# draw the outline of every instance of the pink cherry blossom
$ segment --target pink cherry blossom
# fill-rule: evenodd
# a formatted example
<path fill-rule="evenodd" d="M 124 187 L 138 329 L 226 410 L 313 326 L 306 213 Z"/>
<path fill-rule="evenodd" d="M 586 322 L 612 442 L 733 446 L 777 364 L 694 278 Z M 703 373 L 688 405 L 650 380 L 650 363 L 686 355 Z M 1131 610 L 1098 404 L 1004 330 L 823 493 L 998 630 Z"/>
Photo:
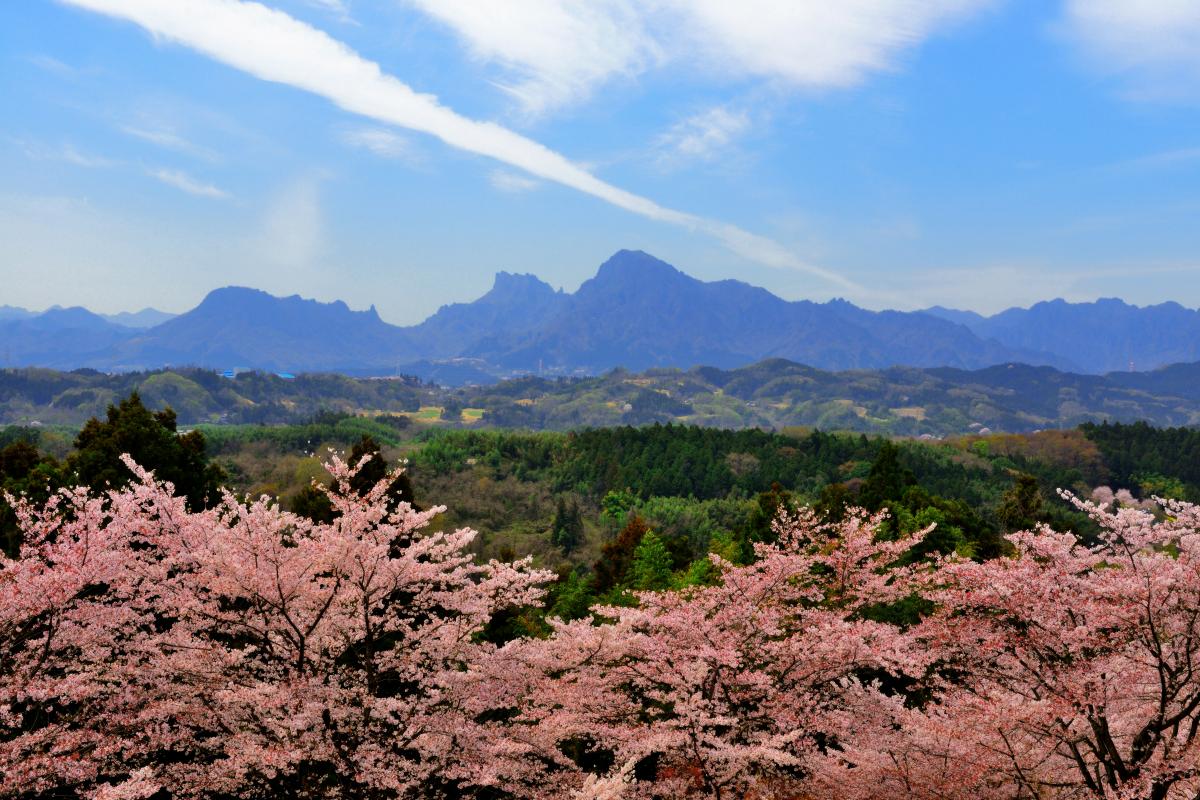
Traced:
<path fill-rule="evenodd" d="M 910 798 L 1182 800 L 1200 795 L 1200 508 L 1162 500 L 1155 510 L 1069 500 L 1091 515 L 1103 533 L 1094 547 L 1044 527 L 1010 535 L 1014 555 L 980 563 L 955 557 L 909 564 L 907 554 L 926 532 L 892 541 L 881 535 L 881 517 L 856 513 L 830 526 L 805 510 L 776 522 L 776 542 L 757 545 L 755 563 L 740 567 L 713 556 L 717 585 L 638 594 L 636 607 L 599 607 L 590 619 L 551 622 L 549 636 L 492 645 L 481 635 L 500 610 L 539 604 L 548 576 L 525 562 L 478 564 L 469 551 L 473 531 L 430 532 L 429 522 L 444 509 L 388 508 L 386 480 L 362 498 L 348 488 L 355 468 L 333 459 L 335 523 L 318 524 L 282 511 L 267 498 L 243 502 L 229 495 L 212 511 L 196 512 L 131 462 L 137 483 L 97 499 L 81 489 L 62 492 L 40 509 L 14 500 L 25 541 L 17 558 L 0 560 L 0 797 L 71 796 L 108 800 L 239 797 L 402 798 L 428 797 L 591 798 L 755 798 L 759 800 Z M 925 617 L 908 626 L 886 621 L 882 608 L 920 595 Z"/>
<path fill-rule="evenodd" d="M 96 798 L 136 798 L 168 786 L 174 797 L 251 796 L 396 797 L 419 785 L 516 787 L 529 783 L 527 761 L 500 724 L 480 721 L 488 709 L 471 688 L 471 671 L 496 649 L 477 636 L 498 609 L 538 603 L 548 575 L 530 569 L 528 562 L 476 564 L 467 549 L 474 531 L 426 532 L 428 521 L 444 509 L 388 511 L 385 480 L 363 499 L 346 489 L 353 470 L 335 458 L 329 468 L 343 490 L 332 495 L 340 518 L 323 526 L 282 511 L 265 498 L 244 505 L 229 495 L 215 510 L 190 514 L 183 501 L 131 463 L 140 482 L 97 500 L 78 490 L 62 494 L 41 511 L 18 504 L 27 541 L 17 559 L 0 563 L 0 768 L 5 794 L 69 789 Z"/>

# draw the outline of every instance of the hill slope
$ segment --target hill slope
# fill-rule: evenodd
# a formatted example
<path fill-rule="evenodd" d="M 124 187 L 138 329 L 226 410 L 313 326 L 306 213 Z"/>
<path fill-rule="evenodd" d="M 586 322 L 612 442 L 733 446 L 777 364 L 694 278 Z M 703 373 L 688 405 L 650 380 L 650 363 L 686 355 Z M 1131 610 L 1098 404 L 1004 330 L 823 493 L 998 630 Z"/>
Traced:
<path fill-rule="evenodd" d="M 1158 426 L 1200 425 L 1200 363 L 1183 364 L 1148 373 L 1114 373 L 1103 376 L 1071 374 L 1045 367 L 1010 364 L 975 370 L 897 367 L 880 370 L 825 371 L 777 358 L 736 368 L 654 369 L 639 373 L 617 370 L 593 378 L 517 378 L 492 385 L 450 389 L 402 380 L 357 379 L 339 375 L 303 374 L 291 381 L 260 373 L 244 373 L 229 381 L 208 370 L 189 369 L 108 375 L 86 370 L 67 373 L 36 369 L 0 370 L 0 424 L 32 420 L 77 424 L 137 388 L 149 403 L 173 405 L 185 423 L 219 420 L 270 423 L 298 421 L 324 408 L 371 414 L 384 410 L 413 412 L 419 424 L 482 424 L 496 427 L 554 429 L 675 422 L 727 428 L 812 426 L 827 430 L 855 430 L 914 436 L 942 436 L 990 430 L 1016 432 L 1072 427 L 1088 421 L 1149 421 Z M 443 414 L 445 408 L 470 409 L 470 413 Z"/>

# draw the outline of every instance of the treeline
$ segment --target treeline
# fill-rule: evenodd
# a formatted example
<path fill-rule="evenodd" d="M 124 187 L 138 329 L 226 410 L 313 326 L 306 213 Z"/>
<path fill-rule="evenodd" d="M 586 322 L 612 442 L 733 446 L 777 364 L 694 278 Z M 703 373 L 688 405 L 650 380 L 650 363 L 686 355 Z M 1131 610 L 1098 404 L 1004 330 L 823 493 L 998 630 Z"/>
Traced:
<path fill-rule="evenodd" d="M 371 416 L 360 416 L 347 413 L 321 410 L 303 422 L 277 425 L 199 425 L 194 428 L 201 433 L 209 444 L 209 452 L 216 456 L 233 453 L 249 446 L 262 445 L 275 452 L 296 452 L 315 453 L 321 445 L 338 444 L 350 444 L 365 436 L 369 436 L 384 444 L 397 445 L 404 439 L 412 424 L 410 418 L 401 414 L 379 414 Z"/>
<path fill-rule="evenodd" d="M 1151 495 L 1200 502 L 1200 428 L 1156 428 L 1144 422 L 1130 424 L 1089 424 L 1081 427 L 1086 437 L 1097 445 L 1101 452 L 1115 487 L 1126 488 L 1146 496 Z"/>
<path fill-rule="evenodd" d="M 855 488 L 867 475 L 889 438 L 801 429 L 774 432 L 657 424 L 643 427 L 624 426 L 565 433 L 535 433 L 516 431 L 426 431 L 418 435 L 411 459 L 415 468 L 441 473 L 461 471 L 470 467 L 487 468 L 497 477 L 508 475 L 549 482 L 555 492 L 573 492 L 598 498 L 611 491 L 625 490 L 643 498 L 659 496 L 688 497 L 702 500 L 751 495 L 779 484 L 813 501 L 830 484 L 845 483 Z M 1010 484 L 1012 472 L 1031 473 L 1045 488 L 1094 486 L 1106 478 L 1103 465 L 1074 453 L 1091 448 L 1082 433 L 1053 434 L 1058 443 L 1053 451 L 1042 444 L 1044 436 L 1012 437 L 1027 444 L 1019 448 L 1003 437 L 976 437 L 943 443 L 895 439 L 901 462 L 927 490 L 975 504 L 993 503 Z"/>
<path fill-rule="evenodd" d="M 569 619 L 596 602 L 620 603 L 633 591 L 704 584 L 710 552 L 736 564 L 749 563 L 756 543 L 772 541 L 771 523 L 780 511 L 814 506 L 825 520 L 837 521 L 854 507 L 887 512 L 883 528 L 899 536 L 937 523 L 923 550 L 989 559 L 1003 551 L 1003 534 L 1044 522 L 1091 539 L 1097 533 L 1086 517 L 1057 497 L 1060 486 L 1088 494 L 1104 471 L 1089 455 L 1095 450 L 1080 432 L 1028 438 L 1020 445 L 1003 437 L 976 437 L 944 444 L 802 430 L 776 433 L 755 430 L 735 431 L 672 425 L 587 430 L 568 434 L 495 431 L 433 431 L 421 433 L 408 454 L 417 497 L 451 506 L 449 523 L 478 528 L 482 552 L 504 558 L 532 552 L 546 565 L 559 564 L 561 578 L 551 589 L 550 612 Z M 513 519 L 515 502 L 531 499 L 535 505 Z"/>
<path fill-rule="evenodd" d="M 208 369 L 190 368 L 109 374 L 87 369 L 64 372 L 35 368 L 0 369 L 0 424 L 27 424 L 35 420 L 43 424 L 80 424 L 92 416 L 102 416 L 109 406 L 137 391 L 145 404 L 152 409 L 171 408 L 181 423 L 191 425 L 207 422 L 254 424 L 302 423 L 321 411 L 393 413 L 417 410 L 430 390 L 418 378 L 402 377 L 377 380 L 358 379 L 336 374 L 302 374 L 288 378 L 270 373 L 247 371 L 230 378 Z"/>
<path fill-rule="evenodd" d="M 1071 429 L 1085 422 L 1149 420 L 1158 425 L 1186 425 L 1200 419 L 1200 397 L 1196 390 L 1200 364 L 1181 365 L 1149 373 L 1117 373 L 1107 376 L 1074 375 L 1047 368 L 1011 363 L 979 370 L 899 368 L 827 372 L 777 358 L 729 370 L 701 366 L 690 370 L 652 369 L 638 374 L 616 369 L 600 377 L 571 381 L 519 380 L 488 387 L 468 387 L 452 393 L 459 404 L 483 409 L 483 423 L 495 426 L 561 430 L 670 421 L 723 428 L 810 426 L 826 430 L 852 430 L 896 436 L 954 436 L 976 431 L 1030 432 L 1047 429 Z"/>

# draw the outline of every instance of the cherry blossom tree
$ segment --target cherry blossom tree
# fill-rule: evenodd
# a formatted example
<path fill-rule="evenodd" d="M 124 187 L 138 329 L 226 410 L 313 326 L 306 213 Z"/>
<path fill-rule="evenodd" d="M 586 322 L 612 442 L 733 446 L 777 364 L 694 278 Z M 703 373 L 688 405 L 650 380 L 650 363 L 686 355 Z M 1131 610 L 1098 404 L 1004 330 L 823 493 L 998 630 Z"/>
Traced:
<path fill-rule="evenodd" d="M 1063 496 L 1091 515 L 1103 531 L 1099 545 L 1087 548 L 1070 535 L 1043 528 L 1010 536 L 1017 556 L 981 563 L 958 561 L 945 564 L 937 574 L 939 611 L 913 632 L 939 659 L 935 700 L 920 711 L 896 709 L 897 735 L 859 753 L 853 772 L 861 776 L 859 796 L 978 798 L 1196 798 L 1200 790 L 1200 508 L 1164 500 L 1165 519 L 1139 508 L 1112 508 Z"/>
<path fill-rule="evenodd" d="M 189 513 L 183 500 L 131 463 L 139 483 L 98 500 L 79 490 L 63 493 L 41 511 L 17 502 L 26 542 L 19 556 L 0 565 L 0 794 L 69 792 L 110 799 L 148 797 L 165 788 L 175 797 L 394 797 L 446 793 L 468 796 L 473 789 L 527 793 L 537 771 L 503 721 L 505 709 L 492 708 L 473 686 L 475 670 L 496 650 L 479 636 L 497 610 L 537 603 L 549 575 L 529 569 L 528 562 L 476 564 L 467 548 L 475 532 L 430 533 L 423 529 L 442 508 L 416 513 L 405 502 L 388 511 L 388 477 L 363 497 L 348 488 L 355 471 L 335 457 L 330 465 L 336 488 L 330 495 L 339 517 L 330 524 L 317 524 L 285 512 L 265 498 L 245 504 L 229 495 L 212 511 Z"/>
<path fill-rule="evenodd" d="M 316 522 L 282 511 L 272 501 L 225 498 L 215 509 L 197 512 L 130 461 L 136 483 L 98 498 L 82 489 L 61 492 L 40 508 L 13 499 L 25 542 L 16 558 L 0 560 L 0 797 L 74 796 L 103 800 L 150 798 L 559 798 L 830 798 L 1195 800 L 1200 794 L 1200 507 L 1168 500 L 1153 509 L 1065 497 L 1092 516 L 1102 533 L 1094 546 L 1045 527 L 1009 535 L 1014 554 L 981 563 L 954 557 L 909 563 L 927 530 L 896 541 L 880 534 L 883 516 L 851 511 L 843 522 L 821 525 L 810 510 L 784 515 L 745 567 L 712 556 L 715 584 L 636 594 L 636 607 L 600 607 L 586 620 L 552 620 L 548 637 L 492 644 L 499 612 L 539 603 L 548 576 L 524 562 L 478 564 L 468 550 L 473 531 L 430 532 L 438 507 L 422 512 L 387 498 L 391 475 L 364 495 L 351 483 L 357 469 L 333 458 L 332 522 Z"/>
<path fill-rule="evenodd" d="M 854 713 L 886 699 L 874 682 L 879 675 L 921 673 L 926 663 L 897 626 L 868 619 L 864 612 L 873 606 L 903 598 L 908 570 L 892 567 L 922 535 L 895 541 L 875 541 L 883 517 L 854 514 L 838 525 L 820 525 L 810 510 L 776 521 L 777 543 L 756 545 L 757 561 L 739 567 L 714 556 L 721 578 L 719 585 L 658 593 L 638 592 L 638 608 L 596 608 L 605 625 L 583 620 L 556 623 L 550 641 L 515 643 L 507 654 L 528 666 L 508 672 L 527 679 L 522 705 L 550 749 L 564 753 L 559 765 L 583 764 L 580 796 L 593 798 L 638 797 L 796 797 L 841 738 L 856 736 Z"/>

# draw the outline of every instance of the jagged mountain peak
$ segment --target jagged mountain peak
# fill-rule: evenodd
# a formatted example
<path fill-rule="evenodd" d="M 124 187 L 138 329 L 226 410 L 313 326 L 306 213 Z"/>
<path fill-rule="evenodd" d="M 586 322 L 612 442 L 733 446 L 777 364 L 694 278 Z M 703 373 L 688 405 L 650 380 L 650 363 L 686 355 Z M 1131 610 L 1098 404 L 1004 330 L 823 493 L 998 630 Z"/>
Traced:
<path fill-rule="evenodd" d="M 302 297 L 298 294 L 280 297 L 260 289 L 238 286 L 227 286 L 210 291 L 196 308 L 184 315 L 178 315 L 177 320 L 189 315 L 228 314 L 266 314 L 268 321 L 274 315 L 284 315 L 291 318 L 313 316 L 332 321 L 382 322 L 373 303 L 367 310 L 353 310 L 343 300 L 323 301 Z"/>
<path fill-rule="evenodd" d="M 531 273 L 513 273 L 505 271 L 499 271 L 495 275 L 492 287 L 478 302 L 510 302 L 542 297 L 559 293 L 552 286 Z"/>

